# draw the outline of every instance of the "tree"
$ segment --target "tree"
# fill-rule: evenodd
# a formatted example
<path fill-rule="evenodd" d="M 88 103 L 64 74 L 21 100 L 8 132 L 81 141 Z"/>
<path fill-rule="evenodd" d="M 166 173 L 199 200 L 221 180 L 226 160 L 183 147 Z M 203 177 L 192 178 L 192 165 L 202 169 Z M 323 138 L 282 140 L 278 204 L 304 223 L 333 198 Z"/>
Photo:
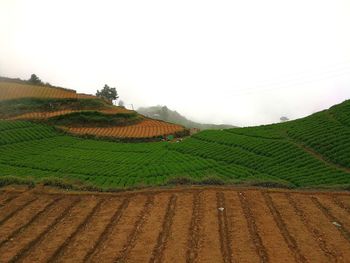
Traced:
<path fill-rule="evenodd" d="M 110 102 L 114 102 L 112 101 L 115 100 L 119 98 L 118 94 L 116 90 L 116 88 L 112 88 L 105 84 L 105 86 L 100 91 L 98 90 L 97 89 L 96 96 L 104 98 L 110 101 Z"/>
<path fill-rule="evenodd" d="M 40 80 L 40 79 L 39 77 L 34 74 L 33 73 L 28 81 L 30 83 L 36 85 L 40 85 L 44 83 Z"/>

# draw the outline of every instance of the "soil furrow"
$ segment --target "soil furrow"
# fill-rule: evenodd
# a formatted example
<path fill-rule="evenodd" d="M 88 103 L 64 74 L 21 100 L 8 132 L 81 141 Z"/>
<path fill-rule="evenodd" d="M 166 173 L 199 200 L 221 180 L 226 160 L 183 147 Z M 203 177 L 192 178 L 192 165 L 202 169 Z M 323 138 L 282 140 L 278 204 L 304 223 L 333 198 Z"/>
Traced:
<path fill-rule="evenodd" d="M 1 194 L 0 203 L 0 209 L 6 206 L 6 204 L 7 204 L 17 197 L 19 196 L 14 194 L 10 194 L 6 195 L 4 193 L 2 196 Z"/>
<path fill-rule="evenodd" d="M 335 254 L 335 262 L 346 262 L 346 258 L 350 258 L 350 246 L 346 239 L 336 227 L 332 223 L 329 219 L 315 204 L 310 197 L 310 194 L 295 194 L 290 195 L 297 205 L 303 212 L 308 220 L 309 220 L 312 227 L 318 229 L 322 235 L 321 237 L 325 242 L 330 251 Z"/>
<path fill-rule="evenodd" d="M 296 262 L 307 262 L 306 258 L 302 254 L 299 248 L 297 243 L 293 237 L 290 233 L 280 213 L 276 207 L 271 197 L 268 193 L 264 192 L 263 191 L 263 196 L 268 207 L 278 227 L 288 246 L 292 252 L 295 258 Z"/>
<path fill-rule="evenodd" d="M 126 243 L 122 249 L 120 255 L 118 255 L 114 262 L 126 262 L 126 260 L 130 252 L 133 248 L 135 245 L 136 240 L 142 229 L 153 206 L 154 202 L 154 195 L 150 195 L 147 199 L 145 204 L 135 224 L 133 229 L 132 230 Z"/>
<path fill-rule="evenodd" d="M 13 257 L 8 261 L 10 262 L 19 262 L 23 260 L 30 251 L 31 250 L 42 240 L 49 231 L 61 222 L 64 218 L 73 208 L 81 199 L 77 198 L 67 207 L 64 210 L 51 224 L 46 227 L 44 231 L 40 233 L 37 237 L 30 242 L 24 247 Z"/>
<path fill-rule="evenodd" d="M 344 210 L 349 214 L 350 214 L 350 206 L 347 206 L 338 196 L 334 195 L 333 198 L 333 202 L 338 206 Z"/>
<path fill-rule="evenodd" d="M 170 198 L 167 208 L 165 216 L 163 222 L 162 229 L 159 234 L 158 237 L 156 245 L 153 251 L 152 256 L 149 262 L 153 262 L 162 263 L 163 261 L 164 250 L 168 239 L 173 222 L 173 220 L 175 213 L 177 198 L 177 196 L 173 194 Z"/>
<path fill-rule="evenodd" d="M 83 261 L 85 262 L 89 262 L 92 258 L 98 251 L 103 245 L 111 234 L 112 230 L 113 229 L 115 225 L 117 225 L 120 220 L 121 217 L 127 207 L 128 207 L 130 200 L 129 198 L 125 198 L 113 215 L 101 234 L 100 235 L 97 240 L 93 246 L 88 252 L 85 257 Z"/>
<path fill-rule="evenodd" d="M 300 218 L 302 222 L 308 230 L 312 235 L 315 241 L 328 259 L 332 262 L 336 262 L 337 255 L 335 254 L 333 249 L 329 248 L 326 242 L 323 234 L 318 229 L 313 226 L 309 219 L 304 212 L 298 205 L 296 201 L 293 199 L 289 193 L 285 193 L 285 195 L 290 204 L 293 208 L 295 212 Z"/>
<path fill-rule="evenodd" d="M 142 228 L 137 238 L 133 247 L 130 251 L 125 261 L 128 262 L 149 262 L 152 257 L 152 254 L 157 243 L 158 238 L 160 234 L 166 213 L 170 198 L 170 195 L 166 193 L 162 193 L 158 195 L 155 195 L 154 202 L 152 208 L 147 217 L 147 219 Z M 142 253 L 139 252 L 142 251 Z"/>
<path fill-rule="evenodd" d="M 344 205 L 350 210 L 350 195 L 337 195 L 337 198 L 341 200 Z"/>
<path fill-rule="evenodd" d="M 177 195 L 176 207 L 174 215 L 173 220 L 172 226 L 165 246 L 162 259 L 164 263 L 181 262 L 186 262 L 186 252 L 189 233 L 189 226 L 191 221 L 193 200 L 193 194 L 189 193 L 180 194 L 176 193 Z"/>
<path fill-rule="evenodd" d="M 50 229 L 44 237 L 27 255 L 23 262 L 47 262 L 52 256 L 56 251 L 66 240 L 85 219 L 86 217 L 95 206 L 98 202 L 99 199 L 92 195 L 92 196 L 85 198 L 74 207 L 72 209 L 62 220 L 61 222 Z"/>
<path fill-rule="evenodd" d="M 193 197 L 193 204 L 192 206 L 193 208 L 191 220 L 190 227 L 188 243 L 188 247 L 186 255 L 186 262 L 190 263 L 191 262 L 196 262 L 198 255 L 199 246 L 200 232 L 200 226 L 202 218 L 201 217 L 201 205 L 202 207 L 200 192 L 196 192 Z"/>
<path fill-rule="evenodd" d="M 55 204 L 55 203 L 61 199 L 63 198 L 61 197 L 57 198 L 52 200 L 44 206 L 41 210 L 37 212 L 28 220 L 28 219 L 25 215 L 25 218 L 23 219 L 27 220 L 24 224 L 14 230 L 12 225 L 11 227 L 13 231 L 5 238 L 0 242 L 0 247 L 4 245 L 7 242 L 14 239 L 25 229 L 29 226 L 36 220 L 45 213 L 46 213 L 46 211 L 52 208 Z M 3 232 L 2 235 L 4 235 Z"/>
<path fill-rule="evenodd" d="M 229 263 L 233 262 L 232 257 L 232 244 L 227 216 L 227 212 L 226 205 L 225 196 L 223 192 L 217 192 L 216 196 L 217 196 L 218 217 L 219 225 L 219 233 L 221 249 L 223 256 L 224 261 L 225 263 Z"/>
<path fill-rule="evenodd" d="M 350 194 L 346 192 L 289 191 L 280 189 L 255 189 L 207 186 L 170 189 L 156 189 L 115 193 L 65 192 L 55 189 L 35 188 L 20 194 L 17 188 L 0 191 L 0 202 L 8 202 L 0 210 L 0 219 L 3 223 L 0 227 L 0 262 L 65 262 L 69 263 L 94 262 L 199 262 L 203 263 L 220 262 L 230 263 L 235 262 L 247 263 L 264 262 L 315 262 L 319 263 L 338 262 L 348 262 L 350 257 L 350 219 L 349 215 L 350 201 Z"/>
<path fill-rule="evenodd" d="M 211 191 L 206 191 L 201 194 L 201 203 L 202 203 L 200 215 L 202 217 L 200 226 L 200 230 L 199 247 L 197 261 L 200 262 L 206 263 L 206 262 L 210 263 L 214 260 L 222 262 L 223 260 L 223 256 L 221 251 L 219 234 L 220 235 L 218 218 L 217 211 L 218 211 L 217 202 L 216 191 L 210 190 Z"/>
<path fill-rule="evenodd" d="M 123 213 L 119 220 L 118 224 L 111 228 L 108 237 L 101 245 L 91 258 L 91 262 L 100 262 L 102 257 L 104 262 L 114 262 L 117 257 L 122 254 L 122 252 L 127 243 L 130 238 L 130 236 L 133 231 L 142 211 L 144 208 L 147 200 L 150 195 L 146 194 L 145 195 L 137 195 L 130 198 L 130 202 L 127 208 Z"/>
<path fill-rule="evenodd" d="M 317 196 L 317 200 L 324 206 L 331 215 L 339 221 L 335 221 L 341 224 L 344 229 L 350 230 L 350 216 L 348 212 L 344 209 L 334 203 L 334 198 L 331 196 Z M 333 222 L 334 225 L 337 225 L 334 221 Z"/>
<path fill-rule="evenodd" d="M 260 235 L 259 234 L 256 222 L 251 210 L 251 209 L 246 196 L 244 192 L 237 192 L 238 196 L 240 200 L 242 209 L 246 218 L 248 225 L 249 232 L 254 242 L 257 253 L 259 255 L 261 263 L 269 262 L 269 258 L 263 243 Z"/>
<path fill-rule="evenodd" d="M 12 217 L 16 215 L 18 213 L 24 208 L 32 203 L 38 199 L 37 197 L 30 199 L 22 204 L 22 205 L 19 206 L 0 220 L 0 226 L 2 225 L 8 220 Z"/>
<path fill-rule="evenodd" d="M 91 220 L 93 216 L 101 207 L 101 204 L 102 206 L 104 200 L 102 199 L 98 201 L 98 202 L 89 213 L 85 218 L 83 222 L 77 226 L 77 227 L 74 232 L 72 232 L 70 236 L 64 241 L 55 252 L 47 261 L 48 262 L 57 262 L 57 260 L 61 257 L 69 243 L 82 231 Z"/>
<path fill-rule="evenodd" d="M 17 254 L 21 250 L 26 246 L 42 232 L 46 231 L 47 226 L 51 224 L 56 218 L 58 216 L 62 213 L 63 210 L 71 204 L 71 200 L 68 198 L 63 198 L 57 202 L 57 204 L 50 208 L 46 211 L 29 225 L 25 228 L 17 235 L 14 238 L 10 239 L 0 247 L 0 262 L 7 262 Z"/>
<path fill-rule="evenodd" d="M 226 205 L 225 209 L 227 212 L 228 229 L 231 242 L 232 261 L 237 262 L 252 263 L 256 262 L 260 262 L 259 256 L 256 249 L 253 239 L 249 232 L 248 224 L 242 208 L 241 203 L 238 196 L 235 191 L 229 191 L 225 193 L 225 201 Z"/>
<path fill-rule="evenodd" d="M 320 202 L 316 197 L 312 196 L 311 195 L 311 199 L 313 202 L 322 212 L 332 223 L 340 232 L 349 243 L 350 243 L 350 234 L 349 230 L 344 227 L 339 219 L 336 217 L 322 204 Z"/>
<path fill-rule="evenodd" d="M 79 232 L 79 234 L 75 236 L 67 246 L 62 254 L 58 259 L 57 262 L 78 263 L 82 263 L 87 255 L 89 251 L 93 249 L 100 236 L 106 228 L 116 211 L 117 211 L 123 200 L 118 198 L 107 197 L 103 203 L 101 207 L 92 217 L 86 225 L 83 230 Z"/>

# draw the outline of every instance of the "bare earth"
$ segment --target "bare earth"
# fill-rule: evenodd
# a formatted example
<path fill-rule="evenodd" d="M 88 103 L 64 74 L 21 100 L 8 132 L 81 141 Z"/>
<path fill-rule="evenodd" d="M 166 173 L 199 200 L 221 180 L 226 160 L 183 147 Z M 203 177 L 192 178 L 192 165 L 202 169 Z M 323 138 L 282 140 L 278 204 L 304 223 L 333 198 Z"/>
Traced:
<path fill-rule="evenodd" d="M 250 262 L 350 262 L 350 193 L 322 192 L 303 192 L 280 190 L 244 189 L 224 187 L 208 187 L 206 188 L 187 188 L 167 190 L 148 190 L 110 194 L 86 193 L 70 193 L 47 189 L 0 189 L 0 262 Z"/>

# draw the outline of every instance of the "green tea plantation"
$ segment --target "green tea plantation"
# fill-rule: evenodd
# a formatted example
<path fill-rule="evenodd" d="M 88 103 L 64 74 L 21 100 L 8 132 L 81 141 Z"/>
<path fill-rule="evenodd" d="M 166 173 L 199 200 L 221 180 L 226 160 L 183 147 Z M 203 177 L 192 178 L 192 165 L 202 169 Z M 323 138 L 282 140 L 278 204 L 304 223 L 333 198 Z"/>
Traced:
<path fill-rule="evenodd" d="M 350 187 L 350 101 L 346 101 L 329 109 L 298 120 L 277 124 L 255 127 L 204 131 L 178 142 L 122 143 L 86 139 L 67 135 L 46 125 L 20 121 L 0 121 L 0 178 L 21 178 L 35 182 L 60 182 L 91 186 L 104 190 L 109 190 L 148 186 L 159 186 L 179 183 L 200 184 L 236 184 L 278 186 L 295 188 L 312 187 Z"/>

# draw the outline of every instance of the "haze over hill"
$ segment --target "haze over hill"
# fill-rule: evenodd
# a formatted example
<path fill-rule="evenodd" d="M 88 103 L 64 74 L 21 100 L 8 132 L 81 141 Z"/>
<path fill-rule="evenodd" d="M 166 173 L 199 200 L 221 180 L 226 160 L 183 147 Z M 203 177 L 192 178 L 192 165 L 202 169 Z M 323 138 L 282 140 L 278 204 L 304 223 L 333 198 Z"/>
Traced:
<path fill-rule="evenodd" d="M 188 119 L 187 118 L 176 111 L 171 110 L 165 106 L 163 106 L 157 105 L 159 106 L 145 107 L 141 107 L 137 109 L 137 112 L 148 117 L 165 121 L 182 125 L 186 127 L 187 128 L 197 128 L 202 130 L 209 129 L 225 129 L 232 128 L 236 127 L 236 126 L 224 124 L 207 124 L 195 122 Z"/>

